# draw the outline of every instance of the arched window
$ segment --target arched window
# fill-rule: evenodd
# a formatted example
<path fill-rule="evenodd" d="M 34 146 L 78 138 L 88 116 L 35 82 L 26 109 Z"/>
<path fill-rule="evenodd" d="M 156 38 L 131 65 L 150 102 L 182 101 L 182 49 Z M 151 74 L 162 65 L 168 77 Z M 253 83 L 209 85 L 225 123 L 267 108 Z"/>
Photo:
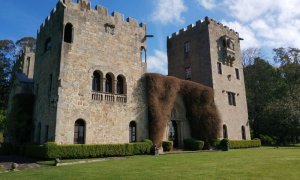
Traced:
<path fill-rule="evenodd" d="M 242 139 L 245 140 L 246 140 L 246 134 L 245 127 L 243 126 L 241 127 L 242 133 Z"/>
<path fill-rule="evenodd" d="M 84 120 L 80 119 L 79 119 L 75 122 L 74 129 L 74 144 L 84 144 L 85 142 L 85 124 Z"/>
<path fill-rule="evenodd" d="M 142 62 L 147 63 L 147 52 L 145 47 L 143 45 L 140 50 L 140 54 Z"/>
<path fill-rule="evenodd" d="M 227 127 L 224 123 L 223 128 L 223 138 L 225 139 L 226 138 L 227 140 L 228 136 Z"/>
<path fill-rule="evenodd" d="M 120 75 L 117 77 L 117 94 L 126 94 L 126 90 L 125 77 L 124 77 Z"/>
<path fill-rule="evenodd" d="M 105 92 L 108 93 L 113 93 L 113 80 L 114 80 L 112 76 L 112 74 L 106 74 L 105 88 Z"/>
<path fill-rule="evenodd" d="M 73 25 L 71 23 L 67 23 L 64 30 L 64 42 L 68 43 L 72 43 L 73 41 Z"/>
<path fill-rule="evenodd" d="M 135 121 L 131 121 L 129 125 L 129 142 L 136 142 L 137 141 L 136 138 L 137 133 L 136 130 L 136 122 Z"/>
<path fill-rule="evenodd" d="M 103 79 L 102 75 L 103 76 L 101 72 L 99 71 L 94 71 L 93 75 L 92 86 L 92 90 L 95 91 L 99 92 L 102 91 L 102 77 Z"/>

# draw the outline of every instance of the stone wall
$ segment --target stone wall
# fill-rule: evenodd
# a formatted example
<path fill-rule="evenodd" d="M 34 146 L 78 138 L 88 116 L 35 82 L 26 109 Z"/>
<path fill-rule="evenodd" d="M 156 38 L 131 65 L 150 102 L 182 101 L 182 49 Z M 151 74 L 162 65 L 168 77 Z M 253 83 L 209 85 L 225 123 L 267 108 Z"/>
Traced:
<path fill-rule="evenodd" d="M 191 68 L 191 75 L 190 80 L 210 86 L 214 89 L 215 97 L 215 102 L 220 113 L 221 118 L 227 127 L 229 139 L 242 139 L 241 127 L 244 126 L 246 130 L 246 138 L 250 140 L 250 131 L 248 121 L 248 116 L 244 80 L 239 40 L 239 34 L 206 16 L 205 21 L 197 21 L 195 25 L 190 25 L 186 28 L 172 34 L 172 36 L 167 38 L 168 54 L 168 64 L 169 75 L 185 79 L 185 69 L 189 67 Z M 228 52 L 230 53 L 234 53 L 235 60 L 232 65 L 224 60 L 225 56 L 222 50 L 222 39 L 224 37 L 232 40 L 234 45 L 234 52 Z M 230 106 L 228 102 L 228 96 L 227 92 L 235 92 L 236 106 Z M 184 42 L 189 42 L 190 49 L 187 56 L 184 52 Z M 222 67 L 222 74 L 218 74 L 217 63 L 220 62 Z M 236 79 L 235 68 L 239 70 L 240 79 Z"/>
<path fill-rule="evenodd" d="M 84 120 L 86 126 L 85 141 L 86 144 L 129 143 L 129 123 L 134 120 L 137 125 L 137 140 L 140 141 L 148 137 L 147 107 L 144 81 L 142 77 L 146 69 L 146 63 L 141 61 L 141 47 L 147 48 L 145 39 L 146 31 L 146 27 L 144 24 L 138 25 L 134 19 L 129 18 L 125 22 L 122 14 L 115 12 L 111 15 L 107 14 L 108 10 L 103 7 L 97 6 L 95 10 L 81 3 L 74 3 L 66 1 L 64 12 L 63 25 L 72 24 L 73 28 L 73 38 L 71 43 L 63 42 L 62 47 L 59 80 L 57 110 L 56 122 L 55 141 L 60 144 L 74 144 L 74 125 L 76 120 L 80 119 Z M 114 80 L 114 85 L 119 75 L 125 78 L 126 94 L 117 94 L 115 85 L 112 93 L 104 93 L 105 81 L 106 74 L 110 74 Z M 93 75 L 94 71 L 101 72 L 102 83 L 100 92 L 93 92 L 92 87 Z"/>

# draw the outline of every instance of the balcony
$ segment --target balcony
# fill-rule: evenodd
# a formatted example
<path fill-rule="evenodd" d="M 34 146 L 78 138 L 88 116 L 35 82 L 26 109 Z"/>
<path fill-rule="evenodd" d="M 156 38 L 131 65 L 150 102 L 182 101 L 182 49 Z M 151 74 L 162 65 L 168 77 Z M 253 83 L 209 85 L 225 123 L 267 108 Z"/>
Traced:
<path fill-rule="evenodd" d="M 98 92 L 92 91 L 92 100 L 97 101 L 115 102 L 123 103 L 127 103 L 127 95 L 119 94 L 113 94 L 101 92 Z"/>

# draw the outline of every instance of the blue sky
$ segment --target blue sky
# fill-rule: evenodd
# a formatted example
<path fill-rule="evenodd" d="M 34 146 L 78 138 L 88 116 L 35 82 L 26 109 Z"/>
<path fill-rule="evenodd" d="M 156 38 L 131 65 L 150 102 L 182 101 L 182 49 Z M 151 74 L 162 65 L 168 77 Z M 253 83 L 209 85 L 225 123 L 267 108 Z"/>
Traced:
<path fill-rule="evenodd" d="M 242 49 L 251 48 L 262 48 L 266 53 L 269 59 L 271 58 L 271 49 L 282 46 L 285 47 L 291 46 L 300 48 L 300 12 L 298 8 L 300 4 L 300 0 L 200 0 L 91 0 L 92 6 L 99 5 L 107 7 L 110 12 L 117 11 L 124 14 L 124 18 L 131 17 L 135 18 L 139 22 L 143 22 L 147 24 L 148 34 L 152 34 L 156 37 L 148 40 L 148 71 L 167 74 L 166 37 L 184 27 L 208 16 L 222 23 L 239 32 L 245 40 L 241 42 Z M 36 36 L 37 29 L 55 6 L 58 0 L 0 0 L 1 4 L 0 9 L 0 23 L 1 27 L 0 34 L 0 39 L 9 39 L 16 40 L 26 36 Z"/>

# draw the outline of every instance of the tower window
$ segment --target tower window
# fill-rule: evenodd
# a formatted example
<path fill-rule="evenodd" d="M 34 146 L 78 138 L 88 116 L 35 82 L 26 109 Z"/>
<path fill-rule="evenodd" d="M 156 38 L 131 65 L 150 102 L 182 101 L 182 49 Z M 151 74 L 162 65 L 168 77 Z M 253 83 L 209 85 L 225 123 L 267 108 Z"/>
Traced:
<path fill-rule="evenodd" d="M 27 73 L 26 71 L 27 75 L 28 76 L 29 76 L 30 64 L 30 57 L 28 57 L 27 60 Z"/>
<path fill-rule="evenodd" d="M 71 23 L 67 23 L 64 30 L 64 42 L 68 43 L 72 43 L 73 41 L 73 25 Z"/>
<path fill-rule="evenodd" d="M 222 64 L 219 62 L 217 62 L 217 66 L 218 74 L 222 74 Z"/>
<path fill-rule="evenodd" d="M 51 73 L 49 76 L 49 90 L 48 91 L 50 96 L 52 90 L 52 86 L 53 76 Z"/>
<path fill-rule="evenodd" d="M 117 78 L 117 94 L 125 94 L 125 78 L 121 75 L 120 74 Z"/>
<path fill-rule="evenodd" d="M 52 38 L 47 38 L 47 40 L 45 42 L 44 50 L 45 52 L 51 49 L 52 48 L 51 39 Z"/>
<path fill-rule="evenodd" d="M 236 68 L 235 71 L 236 75 L 236 79 L 240 79 L 239 71 L 240 70 Z"/>
<path fill-rule="evenodd" d="M 110 74 L 106 74 L 105 88 L 105 92 L 108 93 L 113 93 L 114 77 L 113 79 L 112 74 L 108 73 Z"/>
<path fill-rule="evenodd" d="M 97 91 L 98 92 L 102 91 L 102 77 L 103 77 L 101 72 L 99 71 L 94 71 L 93 75 L 92 88 L 93 91 Z"/>
<path fill-rule="evenodd" d="M 192 74 L 191 70 L 192 71 L 191 67 L 187 67 L 186 69 L 185 67 L 185 79 L 187 80 L 191 80 L 191 72 Z"/>
<path fill-rule="evenodd" d="M 75 122 L 74 129 L 74 144 L 84 144 L 85 142 L 85 124 L 84 120 L 80 119 L 79 119 Z"/>
<path fill-rule="evenodd" d="M 188 57 L 190 52 L 190 42 L 188 41 L 184 43 L 184 53 L 185 57 Z"/>
<path fill-rule="evenodd" d="M 136 132 L 136 122 L 135 121 L 131 121 L 129 125 L 129 142 L 136 142 L 137 141 L 136 136 L 137 135 Z"/>
<path fill-rule="evenodd" d="M 227 92 L 228 96 L 229 105 L 236 106 L 235 93 L 231 92 Z"/>

